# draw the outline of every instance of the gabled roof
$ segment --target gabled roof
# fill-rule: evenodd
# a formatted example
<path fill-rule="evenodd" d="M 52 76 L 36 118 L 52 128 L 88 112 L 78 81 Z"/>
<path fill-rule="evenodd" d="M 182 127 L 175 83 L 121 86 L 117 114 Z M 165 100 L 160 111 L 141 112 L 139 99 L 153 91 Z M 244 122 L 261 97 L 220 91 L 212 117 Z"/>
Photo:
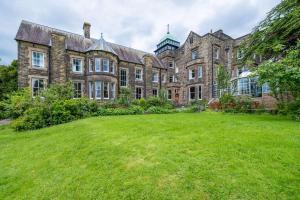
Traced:
<path fill-rule="evenodd" d="M 78 34 L 73 33 L 65 31 L 42 25 L 23 20 L 22 21 L 19 28 L 15 38 L 18 41 L 24 41 L 47 46 L 51 46 L 51 34 L 55 32 L 66 36 L 66 49 L 79 52 L 84 52 L 92 50 L 98 50 L 110 52 L 116 54 L 120 60 L 133 63 L 139 64 L 143 64 L 143 56 L 149 53 L 120 45 L 112 43 L 110 43 L 100 39 L 99 40 L 92 38 L 90 39 Z M 153 66 L 160 68 L 166 68 L 159 60 L 156 56 L 152 54 Z"/>

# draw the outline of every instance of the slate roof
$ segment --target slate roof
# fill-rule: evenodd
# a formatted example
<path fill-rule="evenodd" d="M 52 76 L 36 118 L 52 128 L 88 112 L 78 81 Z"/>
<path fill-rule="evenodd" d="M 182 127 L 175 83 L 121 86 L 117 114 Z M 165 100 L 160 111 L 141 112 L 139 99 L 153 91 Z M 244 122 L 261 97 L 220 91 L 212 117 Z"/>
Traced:
<path fill-rule="evenodd" d="M 147 55 L 151 55 L 154 67 L 163 68 L 167 68 L 163 64 L 154 54 L 150 54 L 146 52 L 135 49 L 112 43 L 100 39 L 98 40 L 93 38 L 89 39 L 81 35 L 61 30 L 46 26 L 23 20 L 22 21 L 19 28 L 15 38 L 18 41 L 24 41 L 42 45 L 51 46 L 51 34 L 53 32 L 62 34 L 66 36 L 66 49 L 79 52 L 86 52 L 90 50 L 100 50 L 107 51 L 113 53 L 117 55 L 121 61 L 124 61 L 139 64 L 143 64 L 143 56 L 147 54 Z"/>

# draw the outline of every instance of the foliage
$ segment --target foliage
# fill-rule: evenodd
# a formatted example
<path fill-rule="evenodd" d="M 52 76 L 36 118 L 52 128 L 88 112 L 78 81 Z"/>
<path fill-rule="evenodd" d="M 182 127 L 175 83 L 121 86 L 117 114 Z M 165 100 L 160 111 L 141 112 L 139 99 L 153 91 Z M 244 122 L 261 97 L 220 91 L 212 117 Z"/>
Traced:
<path fill-rule="evenodd" d="M 190 102 L 190 108 L 191 112 L 198 112 L 205 111 L 207 106 L 207 101 L 203 100 L 198 100 Z"/>
<path fill-rule="evenodd" d="M 166 114 L 174 112 L 173 110 L 172 112 L 172 110 L 157 106 L 152 106 L 148 108 L 145 112 L 148 114 Z"/>
<path fill-rule="evenodd" d="M 7 98 L 7 94 L 8 95 L 12 92 L 17 90 L 18 86 L 17 85 L 17 62 L 15 59 L 9 66 L 0 65 L 0 101 L 1 101 Z"/>
<path fill-rule="evenodd" d="M 279 58 L 284 56 L 286 51 L 295 47 L 298 39 L 300 38 L 300 4 L 298 0 L 284 0 L 271 10 L 263 21 L 255 28 L 253 32 L 245 42 L 243 45 L 244 53 L 243 62 L 252 60 L 253 54 L 260 55 L 265 59 L 268 60 L 270 59 L 275 61 Z"/>
<path fill-rule="evenodd" d="M 221 107 L 223 110 L 232 109 L 234 108 L 236 104 L 236 100 L 235 100 L 234 96 L 233 96 L 230 94 L 226 94 L 222 95 L 219 99 L 219 101 L 221 105 Z"/>
<path fill-rule="evenodd" d="M 228 91 L 230 83 L 230 75 L 226 69 L 224 65 L 218 65 L 217 74 L 217 85 L 220 92 L 220 95 L 223 95 L 224 92 Z"/>
<path fill-rule="evenodd" d="M 121 87 L 120 90 L 119 98 L 118 99 L 118 103 L 125 106 L 129 106 L 132 100 L 132 96 L 130 88 L 125 87 Z"/>

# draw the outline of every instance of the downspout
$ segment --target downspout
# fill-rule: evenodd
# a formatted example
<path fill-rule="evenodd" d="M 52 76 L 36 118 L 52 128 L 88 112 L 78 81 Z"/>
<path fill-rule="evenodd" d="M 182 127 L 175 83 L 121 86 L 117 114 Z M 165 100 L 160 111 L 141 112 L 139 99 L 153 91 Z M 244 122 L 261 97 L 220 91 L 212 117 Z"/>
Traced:
<path fill-rule="evenodd" d="M 212 98 L 214 98 L 214 70 L 213 55 L 213 50 L 214 44 L 210 44 L 212 45 L 211 54 L 212 69 L 212 78 L 211 82 L 212 86 L 212 92 L 211 95 L 212 93 Z"/>
<path fill-rule="evenodd" d="M 51 83 L 51 47 L 49 47 L 48 52 L 48 87 Z"/>

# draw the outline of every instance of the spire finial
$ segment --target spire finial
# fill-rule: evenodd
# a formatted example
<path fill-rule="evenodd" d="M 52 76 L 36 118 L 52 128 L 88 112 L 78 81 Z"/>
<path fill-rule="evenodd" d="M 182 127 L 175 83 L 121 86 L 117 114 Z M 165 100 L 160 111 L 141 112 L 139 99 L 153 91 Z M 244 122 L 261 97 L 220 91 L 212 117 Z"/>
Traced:
<path fill-rule="evenodd" d="M 101 39 L 103 39 L 103 33 L 101 31 Z"/>
<path fill-rule="evenodd" d="M 169 24 L 167 24 L 167 34 L 171 33 L 169 31 Z"/>

